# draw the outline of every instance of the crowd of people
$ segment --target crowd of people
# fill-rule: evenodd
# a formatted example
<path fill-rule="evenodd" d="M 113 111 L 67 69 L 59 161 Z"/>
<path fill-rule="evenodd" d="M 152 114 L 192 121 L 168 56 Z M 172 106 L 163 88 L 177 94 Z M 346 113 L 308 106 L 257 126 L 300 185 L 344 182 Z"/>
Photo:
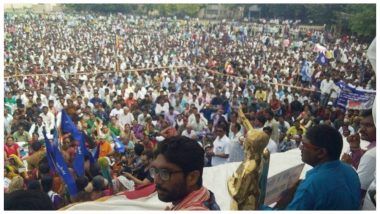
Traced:
<path fill-rule="evenodd" d="M 242 161 L 244 157 L 243 148 L 245 130 L 238 118 L 237 111 L 240 107 L 256 129 L 261 129 L 271 137 L 267 147 L 271 154 L 283 152 L 300 147 L 303 137 L 312 126 L 325 125 L 332 127 L 343 136 L 343 142 L 350 144 L 350 151 L 344 151 L 343 160 L 353 166 L 359 175 L 363 197 L 374 179 L 376 135 L 363 137 L 368 146 L 364 147 L 358 131 L 365 129 L 375 130 L 373 121 L 365 121 L 358 110 L 347 109 L 336 104 L 341 90 L 336 83 L 341 81 L 359 89 L 375 90 L 376 81 L 373 69 L 366 56 L 368 44 L 362 44 L 353 36 L 334 37 L 323 31 L 300 31 L 298 22 L 270 23 L 209 22 L 205 21 L 134 17 L 121 14 L 36 14 L 32 13 L 18 14 L 6 13 L 4 17 L 5 25 L 4 70 L 5 86 L 4 111 L 5 191 L 8 197 L 28 197 L 28 191 L 40 191 L 46 193 L 52 202 L 51 209 L 58 209 L 75 202 L 92 201 L 102 197 L 156 183 L 160 200 L 171 201 L 181 199 L 194 190 L 205 196 L 202 209 L 219 209 L 212 194 L 203 187 L 198 173 L 189 173 L 204 167 Z M 74 177 L 78 195 L 69 195 L 64 182 L 49 166 L 46 154 L 44 132 L 51 141 L 56 130 L 60 129 L 62 111 L 66 111 L 79 130 L 85 134 L 86 148 L 91 152 L 85 156 L 85 176 L 77 176 L 72 168 L 78 145 L 69 133 L 60 133 L 60 150 Z M 179 148 L 162 148 L 158 145 L 178 136 L 189 138 L 203 148 L 202 163 L 191 169 L 184 170 L 185 164 L 169 153 Z M 168 172 L 159 167 L 163 163 L 172 162 L 182 169 L 193 183 L 168 190 L 164 184 L 157 184 L 157 173 L 162 181 L 168 180 L 174 171 Z M 325 53 L 328 63 L 324 66 L 315 61 L 319 53 L 314 51 L 317 42 L 328 49 Z M 125 152 L 119 152 L 116 148 L 115 137 L 125 145 Z M 308 62 L 309 75 L 302 75 L 301 68 Z M 90 156 L 98 152 L 98 159 L 93 163 Z M 181 205 L 176 204 L 170 209 L 181 209 Z M 160 148 L 158 154 L 154 154 L 156 148 Z M 322 207 L 331 210 L 337 207 Z M 360 205 L 349 208 L 359 209 Z"/>

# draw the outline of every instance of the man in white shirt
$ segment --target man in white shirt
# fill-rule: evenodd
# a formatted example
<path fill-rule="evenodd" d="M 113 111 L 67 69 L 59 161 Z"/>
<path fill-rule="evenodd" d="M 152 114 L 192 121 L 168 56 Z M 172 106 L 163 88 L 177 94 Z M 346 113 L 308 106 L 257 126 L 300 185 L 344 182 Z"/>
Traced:
<path fill-rule="evenodd" d="M 8 132 L 7 133 L 7 134 L 11 134 L 11 126 L 13 119 L 12 115 L 8 113 L 8 109 L 6 108 L 4 108 L 4 131 Z"/>
<path fill-rule="evenodd" d="M 38 140 L 44 140 L 43 129 L 47 127 L 45 123 L 43 121 L 42 117 L 38 116 L 37 119 L 36 123 L 33 123 L 30 128 L 29 131 L 29 135 L 32 136 L 33 136 L 33 133 L 37 133 L 39 137 L 38 136 Z M 52 136 L 48 131 L 47 136 L 48 138 L 52 137 Z"/>
<path fill-rule="evenodd" d="M 374 173 L 376 170 L 376 129 L 372 115 L 372 110 L 366 110 L 361 113 L 362 118 L 360 122 L 360 135 L 362 140 L 369 141 L 371 143 L 367 146 L 367 150 L 361 158 L 357 171 L 360 180 L 362 193 L 362 198 L 363 198 L 370 185 L 375 179 Z"/>
<path fill-rule="evenodd" d="M 204 116 L 198 113 L 196 113 L 195 116 L 195 120 L 191 123 L 187 122 L 193 127 L 194 131 L 198 134 L 201 134 L 207 127 L 207 119 L 203 117 Z"/>
<path fill-rule="evenodd" d="M 323 107 L 327 103 L 331 92 L 334 87 L 335 83 L 333 81 L 330 76 L 327 76 L 327 79 L 322 80 L 320 87 L 321 93 L 321 104 Z"/>
<path fill-rule="evenodd" d="M 118 120 L 121 126 L 123 127 L 127 124 L 131 125 L 134 120 L 135 120 L 133 114 L 130 112 L 128 107 L 126 105 L 122 110 L 124 111 L 118 116 Z"/>
<path fill-rule="evenodd" d="M 169 103 L 164 101 L 164 99 L 160 99 L 159 103 L 156 104 L 155 111 L 156 115 L 160 115 L 161 113 L 165 114 L 169 112 Z"/>
<path fill-rule="evenodd" d="M 169 107 L 169 111 L 166 115 L 165 113 L 165 117 L 164 117 L 167 122 L 169 122 L 170 127 L 171 126 L 175 126 L 176 118 L 179 113 L 177 110 L 176 112 L 172 106 Z"/>
<path fill-rule="evenodd" d="M 243 161 L 244 157 L 244 154 L 243 141 L 241 141 L 242 134 L 240 130 L 241 130 L 241 125 L 238 123 L 236 123 L 231 125 L 231 130 L 229 134 L 229 138 L 231 139 L 230 152 L 228 160 L 228 162 L 239 162 Z"/>
<path fill-rule="evenodd" d="M 268 143 L 266 147 L 269 150 L 270 154 L 273 154 L 278 152 L 278 147 L 275 141 L 271 138 L 270 138 Z M 269 126 L 267 126 L 263 128 L 263 130 L 267 135 L 271 136 L 272 134 L 272 128 Z"/>
<path fill-rule="evenodd" d="M 43 121 L 46 125 L 46 132 L 48 133 L 52 130 L 54 129 L 55 123 L 55 118 L 53 114 L 53 113 L 50 112 L 47 106 L 44 106 L 42 109 L 43 112 L 39 115 L 42 119 Z"/>
<path fill-rule="evenodd" d="M 145 119 L 148 117 L 152 118 L 151 117 L 151 115 L 149 114 L 147 109 L 145 108 L 141 111 L 144 111 L 140 114 L 139 114 L 137 118 L 138 124 L 143 125 L 145 125 Z"/>
<path fill-rule="evenodd" d="M 116 116 L 115 117 L 119 118 L 119 114 L 120 115 L 125 111 L 121 108 L 121 104 L 120 103 L 116 103 L 115 108 L 111 110 L 110 115 L 110 117 Z"/>
<path fill-rule="evenodd" d="M 211 165 L 214 166 L 227 163 L 228 157 L 229 159 L 230 149 L 230 139 L 226 136 L 225 132 L 226 127 L 224 127 L 220 125 L 217 125 L 215 129 L 215 133 L 217 136 L 213 143 L 213 147 L 212 151 L 208 155 L 212 157 L 211 161 Z"/>
<path fill-rule="evenodd" d="M 192 139 L 196 139 L 197 136 L 194 130 L 193 131 L 193 127 L 189 124 L 185 127 L 187 128 L 181 133 L 181 135 Z"/>

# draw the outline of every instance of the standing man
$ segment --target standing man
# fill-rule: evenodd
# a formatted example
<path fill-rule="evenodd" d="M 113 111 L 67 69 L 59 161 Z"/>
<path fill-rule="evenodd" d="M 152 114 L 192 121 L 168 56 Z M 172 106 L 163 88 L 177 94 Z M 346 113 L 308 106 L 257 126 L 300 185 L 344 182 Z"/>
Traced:
<path fill-rule="evenodd" d="M 151 177 L 154 179 L 159 199 L 164 202 L 172 202 L 172 205 L 166 209 L 168 210 L 221 210 L 215 200 L 214 194 L 202 185 L 202 178 L 204 163 L 204 150 L 197 142 L 186 137 L 180 136 L 182 137 L 176 137 L 168 138 L 158 144 L 154 154 L 154 160 L 151 165 L 150 172 Z"/>
<path fill-rule="evenodd" d="M 208 155 L 212 157 L 211 162 L 211 166 L 215 166 L 226 163 L 229 157 L 231 140 L 226 136 L 226 127 L 223 125 L 217 125 L 214 132 L 215 132 L 216 136 L 217 136 L 213 143 L 213 148 L 211 152 Z"/>
<path fill-rule="evenodd" d="M 307 132 L 300 145 L 302 161 L 307 164 L 314 167 L 307 172 L 304 180 L 299 183 L 298 187 L 294 188 L 295 194 L 291 193 L 291 191 L 278 201 L 276 205 L 277 209 L 298 210 L 358 210 L 360 207 L 360 183 L 358 175 L 350 165 L 343 163 L 339 160 L 343 145 L 342 137 L 336 129 L 327 125 L 318 125 L 310 128 Z"/>
<path fill-rule="evenodd" d="M 45 106 L 42 108 L 42 112 L 39 116 L 43 119 L 42 120 L 46 126 L 46 129 L 47 133 L 51 133 L 52 130 L 54 130 L 55 122 L 55 118 L 54 114 L 50 112 L 47 106 Z"/>
<path fill-rule="evenodd" d="M 242 134 L 240 130 L 241 130 L 241 125 L 238 123 L 234 123 L 236 124 L 231 124 L 231 130 L 229 134 L 229 138 L 231 139 L 230 152 L 228 160 L 228 162 L 239 162 L 243 161 L 244 157 L 244 154 L 243 143 L 241 139 L 243 135 Z"/>
<path fill-rule="evenodd" d="M 376 165 L 376 129 L 373 118 L 371 110 L 366 110 L 361 113 L 362 120 L 361 118 L 359 133 L 360 131 L 361 139 L 368 141 L 371 143 L 367 146 L 367 150 L 361 158 L 357 171 L 360 180 L 361 190 L 361 194 L 362 198 L 364 197 L 371 184 L 375 183 Z"/>

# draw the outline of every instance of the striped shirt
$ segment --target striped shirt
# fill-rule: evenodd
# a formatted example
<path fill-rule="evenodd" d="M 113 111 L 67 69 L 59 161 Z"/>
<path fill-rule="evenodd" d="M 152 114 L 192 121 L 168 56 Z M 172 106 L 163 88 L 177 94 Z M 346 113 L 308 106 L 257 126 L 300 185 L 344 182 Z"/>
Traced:
<path fill-rule="evenodd" d="M 182 201 L 175 205 L 173 205 L 168 209 L 173 210 L 220 210 L 219 206 L 218 205 L 215 200 L 214 194 L 210 191 L 204 187 L 192 192 L 185 197 Z"/>

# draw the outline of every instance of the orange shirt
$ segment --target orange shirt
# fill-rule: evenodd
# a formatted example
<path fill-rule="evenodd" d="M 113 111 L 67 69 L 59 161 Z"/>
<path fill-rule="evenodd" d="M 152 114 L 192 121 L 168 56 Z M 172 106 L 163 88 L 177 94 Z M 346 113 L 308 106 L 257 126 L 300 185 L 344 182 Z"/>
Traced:
<path fill-rule="evenodd" d="M 100 144 L 99 158 L 102 157 L 106 156 L 113 151 L 112 150 L 110 143 L 106 142 L 104 142 Z"/>
<path fill-rule="evenodd" d="M 136 100 L 132 98 L 132 99 L 127 98 L 125 101 L 125 104 L 130 108 L 133 106 L 131 105 L 137 104 Z"/>

